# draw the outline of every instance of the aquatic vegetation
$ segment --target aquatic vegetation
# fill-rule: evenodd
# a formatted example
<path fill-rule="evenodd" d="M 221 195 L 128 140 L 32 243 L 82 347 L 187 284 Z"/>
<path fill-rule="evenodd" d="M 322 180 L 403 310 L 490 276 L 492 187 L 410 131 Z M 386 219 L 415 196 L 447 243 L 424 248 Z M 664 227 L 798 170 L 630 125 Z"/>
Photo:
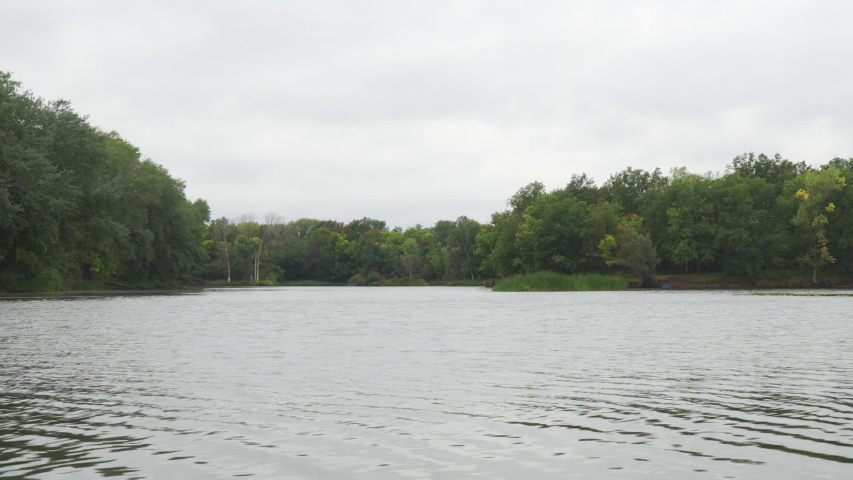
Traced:
<path fill-rule="evenodd" d="M 493 291 L 588 291 L 621 290 L 627 289 L 630 281 L 624 277 L 593 274 L 583 274 L 569 275 L 552 272 L 544 271 L 528 274 L 518 275 L 501 280 L 493 287 Z"/>
<path fill-rule="evenodd" d="M 479 279 L 475 280 L 467 279 L 461 279 L 459 280 L 454 280 L 446 282 L 444 285 L 449 286 L 492 286 L 496 283 L 494 279 L 484 279 L 486 280 Z"/>
<path fill-rule="evenodd" d="M 425 280 L 415 277 L 404 277 L 397 279 L 388 279 L 382 280 L 368 284 L 371 286 L 430 286 Z"/>

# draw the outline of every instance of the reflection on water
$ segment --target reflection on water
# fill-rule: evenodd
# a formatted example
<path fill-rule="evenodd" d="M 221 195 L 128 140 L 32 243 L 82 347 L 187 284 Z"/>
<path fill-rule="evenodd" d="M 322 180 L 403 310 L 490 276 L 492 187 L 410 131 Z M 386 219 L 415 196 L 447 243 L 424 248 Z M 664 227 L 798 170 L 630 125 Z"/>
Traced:
<path fill-rule="evenodd" d="M 116 476 L 137 471 L 127 467 L 109 465 L 115 460 L 105 459 L 99 451 L 117 452 L 130 451 L 150 446 L 140 438 L 107 434 L 98 431 L 105 427 L 115 426 L 96 420 L 97 414 L 88 409 L 62 402 L 53 402 L 54 396 L 31 394 L 1 393 L 0 398 L 0 433 L 0 444 L 3 448 L 0 457 L 1 473 L 9 475 L 25 475 L 35 478 L 53 471 L 91 469 L 105 476 Z"/>
<path fill-rule="evenodd" d="M 853 462 L 853 374 L 848 298 L 747 296 L 729 292 L 643 292 L 536 294 L 500 294 L 477 288 L 298 288 L 181 291 L 174 295 L 107 295 L 51 298 L 8 296 L 0 300 L 0 478 L 220 478 L 243 476 L 258 478 L 594 478 L 650 476 L 661 478 L 847 478 Z"/>

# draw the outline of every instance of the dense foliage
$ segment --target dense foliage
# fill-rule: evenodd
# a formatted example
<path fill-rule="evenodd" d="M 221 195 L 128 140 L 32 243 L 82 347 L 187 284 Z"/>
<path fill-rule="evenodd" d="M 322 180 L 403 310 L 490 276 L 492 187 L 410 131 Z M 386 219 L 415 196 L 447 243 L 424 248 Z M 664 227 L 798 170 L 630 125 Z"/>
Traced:
<path fill-rule="evenodd" d="M 381 284 L 419 285 L 424 284 L 410 279 L 438 282 L 457 279 L 478 279 L 482 277 L 481 258 L 476 252 L 476 239 L 481 227 L 480 223 L 463 216 L 454 221 L 440 221 L 430 228 L 417 226 L 403 230 L 399 228 L 388 229 L 384 221 L 364 218 L 347 223 L 323 220 L 305 219 L 282 223 L 270 214 L 263 224 L 246 217 L 235 223 L 223 218 L 211 222 L 203 245 L 211 260 L 200 267 L 200 274 L 207 279 L 224 279 L 232 281 L 272 280 L 277 282 L 308 279 L 360 285 Z"/>
<path fill-rule="evenodd" d="M 187 281 L 194 268 L 207 258 L 201 244 L 210 209 L 204 201 L 189 202 L 184 195 L 184 182 L 171 177 L 164 168 L 149 160 L 141 160 L 139 151 L 114 132 L 106 133 L 90 125 L 85 118 L 74 112 L 67 101 L 47 102 L 25 91 L 6 73 L 0 72 L 0 288 L 11 289 L 46 290 L 100 283 L 107 280 L 151 284 L 173 284 Z"/>
<path fill-rule="evenodd" d="M 186 200 L 183 181 L 173 179 L 163 167 L 140 157 L 139 151 L 114 132 L 106 133 L 91 126 L 63 101 L 47 102 L 21 90 L 8 74 L 0 74 L 0 289 L 31 289 L 109 281 L 150 284 L 201 282 L 231 283 L 330 282 L 355 285 L 420 285 L 428 283 L 471 282 L 543 271 L 567 274 L 628 274 L 641 284 L 652 285 L 656 271 L 717 272 L 751 280 L 771 275 L 805 276 L 817 283 L 821 272 L 844 278 L 853 275 L 853 192 L 845 184 L 853 173 L 853 159 L 837 158 L 816 169 L 775 156 L 747 154 L 736 157 L 722 174 L 695 174 L 678 167 L 667 175 L 630 168 L 612 175 L 600 186 L 584 174 L 574 176 L 566 186 L 549 192 L 538 181 L 525 186 L 508 200 L 506 210 L 494 213 L 486 225 L 464 216 L 432 225 L 389 229 L 383 220 L 366 218 L 345 222 L 304 218 L 286 223 L 272 213 L 259 222 L 247 215 L 236 221 L 223 218 L 210 221 L 206 202 Z"/>
<path fill-rule="evenodd" d="M 508 200 L 508 210 L 493 214 L 491 223 L 482 224 L 463 216 L 454 221 L 439 221 L 433 226 L 389 230 L 383 221 L 365 218 L 348 223 L 303 219 L 283 224 L 269 217 L 267 222 L 215 220 L 209 227 L 205 247 L 211 260 L 204 268 L 206 278 L 219 279 L 229 275 L 240 281 L 310 279 L 371 285 L 387 279 L 418 278 L 434 283 L 462 279 L 500 278 L 540 271 L 566 273 L 629 273 L 641 284 L 652 285 L 656 269 L 674 272 L 718 272 L 746 279 L 758 279 L 769 273 L 808 277 L 817 282 L 820 269 L 829 269 L 836 277 L 853 274 L 853 193 L 844 186 L 853 173 L 853 159 L 836 159 L 817 169 L 776 157 L 747 154 L 736 157 L 723 174 L 693 174 L 680 167 L 668 175 L 629 168 L 613 175 L 600 187 L 585 175 L 575 175 L 567 186 L 548 192 L 538 181 L 522 188 Z"/>

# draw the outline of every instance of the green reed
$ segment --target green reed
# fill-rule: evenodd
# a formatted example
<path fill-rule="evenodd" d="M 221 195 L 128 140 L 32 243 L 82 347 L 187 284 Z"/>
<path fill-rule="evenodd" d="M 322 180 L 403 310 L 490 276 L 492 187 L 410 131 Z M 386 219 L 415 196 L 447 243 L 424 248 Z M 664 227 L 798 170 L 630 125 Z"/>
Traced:
<path fill-rule="evenodd" d="M 493 291 L 511 291 L 515 292 L 532 291 L 588 291 L 621 290 L 628 288 L 629 280 L 624 277 L 599 275 L 600 274 L 581 274 L 569 275 L 552 272 L 538 272 L 528 274 L 518 275 L 501 280 L 493 287 Z"/>

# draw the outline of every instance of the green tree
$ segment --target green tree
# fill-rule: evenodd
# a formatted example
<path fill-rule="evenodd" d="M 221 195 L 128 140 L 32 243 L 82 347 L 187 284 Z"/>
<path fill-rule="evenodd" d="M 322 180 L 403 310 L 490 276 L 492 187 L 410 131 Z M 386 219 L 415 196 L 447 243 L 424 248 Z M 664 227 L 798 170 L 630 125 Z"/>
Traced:
<path fill-rule="evenodd" d="M 401 259 L 409 278 L 419 271 L 421 262 L 421 250 L 420 246 L 415 238 L 408 238 L 402 243 L 401 250 L 402 255 Z"/>
<path fill-rule="evenodd" d="M 759 178 L 774 186 L 776 195 L 780 195 L 786 183 L 793 180 L 799 175 L 805 172 L 808 168 L 805 162 L 799 162 L 795 163 L 783 158 L 777 153 L 772 159 L 764 154 L 745 153 L 745 154 L 735 157 L 732 162 L 727 168 L 728 171 L 744 177 Z"/>
<path fill-rule="evenodd" d="M 691 261 L 695 264 L 697 273 L 701 273 L 701 265 L 714 262 L 716 250 L 714 246 L 715 230 L 714 215 L 714 206 L 709 200 L 709 190 L 712 182 L 711 178 L 688 173 L 682 168 L 673 170 L 671 182 L 664 196 L 665 201 L 669 205 L 666 209 L 667 225 L 664 244 L 669 257 L 673 263 L 688 266 Z"/>
<path fill-rule="evenodd" d="M 470 276 L 472 280 L 475 278 L 475 272 L 479 271 L 479 265 L 480 259 L 476 254 L 476 237 L 480 230 L 480 223 L 465 216 L 460 216 L 454 223 L 447 235 L 446 243 L 447 251 L 447 272 L 454 278 L 462 278 Z"/>
<path fill-rule="evenodd" d="M 230 249 L 234 241 L 235 226 L 227 218 L 223 217 L 212 222 L 209 227 L 210 236 L 221 251 L 222 261 L 225 268 L 226 278 L 228 282 L 232 282 L 231 257 L 231 253 Z"/>
<path fill-rule="evenodd" d="M 546 193 L 544 185 L 539 182 L 533 182 L 522 188 L 507 201 L 507 205 L 513 208 L 512 209 L 513 213 L 521 215 L 525 212 L 528 207 L 537 201 L 539 197 Z"/>
<path fill-rule="evenodd" d="M 346 225 L 344 230 L 349 240 L 357 241 L 361 234 L 371 230 L 387 231 L 386 221 L 384 221 L 366 217 L 360 219 L 351 221 L 350 223 Z"/>
<path fill-rule="evenodd" d="M 477 253 L 484 258 L 481 269 L 489 276 L 504 277 L 525 271 L 521 255 L 520 245 L 518 241 L 518 232 L 523 222 L 523 215 L 508 211 L 495 213 L 492 216 L 492 221 L 490 225 L 484 226 L 477 238 Z"/>
<path fill-rule="evenodd" d="M 561 190 L 553 193 L 560 195 L 567 195 L 577 200 L 591 204 L 595 204 L 605 199 L 604 192 L 596 186 L 594 179 L 584 173 L 580 174 L 572 174 L 570 182 Z"/>
<path fill-rule="evenodd" d="M 628 168 L 611 176 L 603 185 L 602 190 L 605 198 L 610 202 L 620 205 L 626 213 L 639 214 L 644 203 L 646 192 L 657 190 L 665 187 L 667 183 L 667 177 L 662 175 L 659 168 L 651 172 L 639 169 Z"/>
<path fill-rule="evenodd" d="M 765 269 L 783 266 L 783 252 L 788 247 L 785 238 L 788 234 L 786 222 L 779 220 L 779 210 L 775 205 L 775 186 L 762 178 L 729 174 L 710 183 L 708 194 L 708 203 L 713 206 L 711 218 L 714 223 L 713 227 L 715 258 L 717 265 L 724 273 L 752 278 L 757 278 Z"/>
<path fill-rule="evenodd" d="M 570 196 L 559 196 L 555 194 L 544 194 L 533 204 L 527 208 L 523 216 L 523 222 L 519 227 L 516 237 L 519 247 L 520 260 L 525 271 L 548 270 L 570 273 L 584 271 L 590 259 L 587 253 L 594 253 L 590 248 L 590 239 L 594 230 L 594 219 L 589 205 Z"/>

